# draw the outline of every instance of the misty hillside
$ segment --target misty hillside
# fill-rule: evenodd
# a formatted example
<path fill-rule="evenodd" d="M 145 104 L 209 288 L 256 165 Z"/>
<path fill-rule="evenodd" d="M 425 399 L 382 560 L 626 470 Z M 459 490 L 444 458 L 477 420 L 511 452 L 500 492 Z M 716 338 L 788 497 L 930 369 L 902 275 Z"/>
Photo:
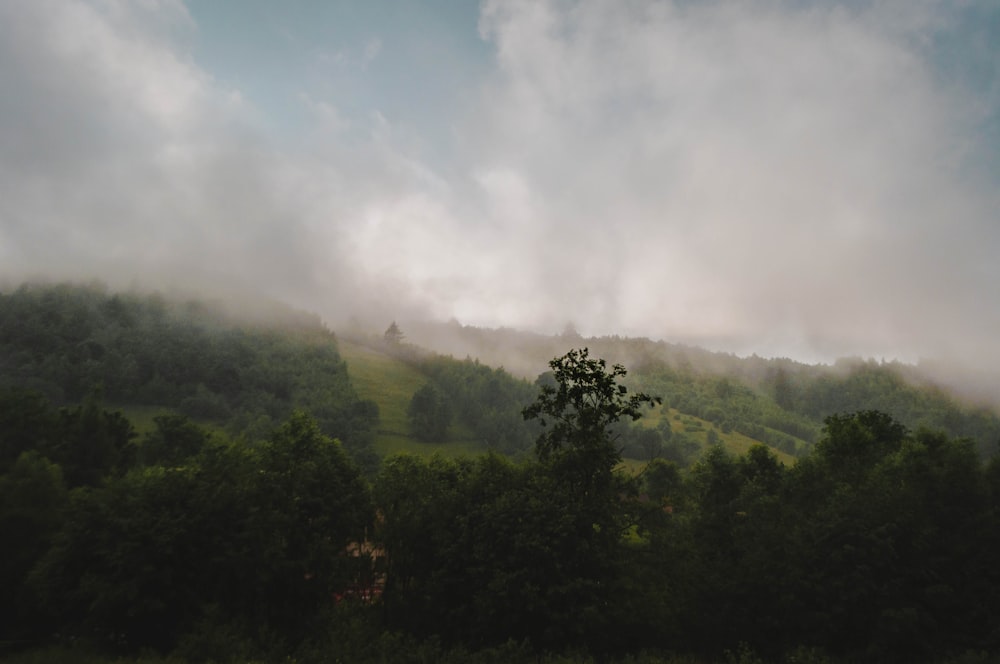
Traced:
<path fill-rule="evenodd" d="M 261 439 L 296 408 L 310 412 L 328 435 L 339 438 L 359 461 L 373 469 L 376 456 L 401 451 L 458 455 L 492 450 L 517 457 L 531 451 L 538 432 L 520 414 L 537 393 L 536 379 L 547 370 L 547 362 L 574 347 L 589 347 L 593 355 L 627 367 L 629 387 L 663 397 L 665 402 L 633 426 L 620 424 L 616 434 L 626 457 L 640 461 L 660 456 L 688 466 L 714 443 L 741 454 L 754 442 L 766 444 L 787 459 L 807 453 L 821 434 L 824 419 L 831 414 L 878 408 L 912 429 L 927 427 L 972 440 L 983 458 L 994 454 L 1000 435 L 1000 420 L 993 410 L 965 406 L 910 365 L 844 361 L 834 366 L 806 365 L 786 359 L 743 358 L 682 345 L 622 337 L 583 338 L 570 332 L 554 336 L 444 324 L 406 323 L 391 343 L 381 334 L 342 333 L 343 343 L 315 316 L 277 304 L 170 299 L 158 294 L 114 293 L 101 285 L 27 285 L 0 295 L 0 387 L 31 388 L 58 406 L 79 403 L 98 389 L 100 399 L 118 406 L 160 406 L 252 439 Z M 421 388 L 440 401 L 448 412 L 443 428 L 420 437 L 408 408 Z"/>
<path fill-rule="evenodd" d="M 469 355 L 460 359 L 411 342 L 434 328 L 391 324 L 384 333 L 339 338 L 316 317 L 273 304 L 172 299 L 157 294 L 115 293 L 100 285 L 25 285 L 0 296 L 0 584 L 12 599 L 0 603 L 0 661 L 66 661 L 66 649 L 90 649 L 101 664 L 114 655 L 168 654 L 173 661 L 343 661 L 442 661 L 505 661 L 793 662 L 911 662 L 994 661 L 940 659 L 955 652 L 998 652 L 995 614 L 1000 588 L 994 557 L 999 533 L 1000 455 L 983 464 L 999 425 L 995 412 L 966 408 L 903 365 L 866 362 L 815 368 L 786 360 L 744 359 L 644 339 L 555 337 L 446 326 L 436 343 L 486 340 L 515 367 L 551 352 L 550 370 L 529 378 Z M 157 413 L 140 434 L 134 416 Z"/>
<path fill-rule="evenodd" d="M 380 417 L 375 446 L 383 454 L 401 452 L 458 456 L 493 451 L 517 458 L 531 457 L 539 430 L 536 425 L 524 421 L 520 411 L 533 401 L 547 373 L 531 381 L 468 357 L 460 360 L 448 355 L 433 353 L 409 343 L 386 343 L 383 336 L 340 338 L 339 345 L 348 365 L 352 383 L 362 397 L 377 402 Z M 784 436 L 769 436 L 765 429 L 748 434 L 715 424 L 689 411 L 683 411 L 668 404 L 649 409 L 636 424 L 620 423 L 614 428 L 618 443 L 630 468 L 639 469 L 652 458 L 659 457 L 687 466 L 713 445 L 718 445 L 735 454 L 745 454 L 755 442 L 770 446 L 774 454 L 785 463 L 793 463 L 795 449 L 806 450 L 810 441 Z M 407 407 L 415 392 L 423 386 L 430 386 L 450 404 L 453 422 L 444 435 L 431 441 L 421 440 L 415 436 L 407 414 Z M 776 445 L 768 441 L 769 437 L 788 444 Z"/>
<path fill-rule="evenodd" d="M 561 335 L 544 335 L 507 329 L 476 328 L 455 323 L 433 323 L 412 321 L 402 327 L 413 344 L 443 353 L 474 358 L 488 365 L 505 367 L 516 375 L 532 377 L 545 370 L 547 361 L 571 347 L 588 347 L 594 355 L 627 367 L 630 373 L 626 383 L 662 397 L 681 413 L 710 421 L 722 432 L 737 431 L 790 454 L 801 454 L 818 438 L 825 418 L 833 414 L 873 409 L 885 411 L 913 430 L 922 427 L 945 430 L 950 435 L 972 439 L 983 458 L 997 453 L 1000 442 L 1000 420 L 995 409 L 961 397 L 971 391 L 938 380 L 937 374 L 918 365 L 847 358 L 830 365 L 810 365 L 783 358 L 740 357 L 691 346 L 641 338 L 608 337 L 584 338 L 570 330 Z"/>
<path fill-rule="evenodd" d="M 58 406 L 77 403 L 94 393 L 106 402 L 118 406 L 165 406 L 189 417 L 222 426 L 233 434 L 258 440 L 297 409 L 308 410 L 327 434 L 341 439 L 356 457 L 370 460 L 372 431 L 378 416 L 374 403 L 358 399 L 350 383 L 346 366 L 338 352 L 334 337 L 316 317 L 275 304 L 210 302 L 198 300 L 172 300 L 158 294 L 112 293 L 101 285 L 27 285 L 0 295 L 0 388 L 30 388 Z"/>

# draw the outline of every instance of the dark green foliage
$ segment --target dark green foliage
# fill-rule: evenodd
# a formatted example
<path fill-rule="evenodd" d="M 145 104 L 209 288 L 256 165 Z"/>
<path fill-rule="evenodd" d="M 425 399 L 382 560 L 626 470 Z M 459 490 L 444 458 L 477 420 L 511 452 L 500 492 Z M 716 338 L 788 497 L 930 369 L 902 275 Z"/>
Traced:
<path fill-rule="evenodd" d="M 538 462 L 517 467 L 493 454 L 477 461 L 419 460 L 403 456 L 388 461 L 376 482 L 376 503 L 384 517 L 380 535 L 389 559 L 385 601 L 390 626 L 482 647 L 522 639 L 542 648 L 588 647 L 604 651 L 617 641 L 612 628 L 614 614 L 606 611 L 616 586 L 619 543 L 629 524 L 624 494 L 634 493 L 630 480 L 612 472 L 620 457 L 608 428 L 622 417 L 638 417 L 640 406 L 652 400 L 644 395 L 630 395 L 615 380 L 625 373 L 620 366 L 606 372 L 603 361 L 590 359 L 586 351 L 574 351 L 552 362 L 557 387 L 545 386 L 535 405 L 525 408 L 525 418 L 538 417 L 555 424 L 538 439 Z"/>
<path fill-rule="evenodd" d="M 134 432 L 129 421 L 120 413 L 103 409 L 97 394 L 91 394 L 81 406 L 54 409 L 42 395 L 17 389 L 0 390 L 0 443 L 3 453 L 0 469 L 5 469 L 23 452 L 36 450 L 59 465 L 68 486 L 95 485 L 108 474 L 125 472 L 133 463 L 135 457 Z"/>
<path fill-rule="evenodd" d="M 99 489 L 83 488 L 72 494 L 67 518 L 56 542 L 34 571 L 31 583 L 54 621 L 79 638 L 95 638 L 115 647 L 169 646 L 186 617 L 196 613 L 198 588 L 203 581 L 197 567 L 205 552 L 191 535 L 204 513 L 196 499 L 194 469 L 167 469 L 156 467 L 135 470 Z"/>
<path fill-rule="evenodd" d="M 333 596 L 354 583 L 359 561 L 347 554 L 347 543 L 360 540 L 373 520 L 367 488 L 339 445 L 322 435 L 312 419 L 297 413 L 258 450 L 221 442 L 207 445 L 183 467 L 150 466 L 136 469 L 99 487 L 74 491 L 62 531 L 32 573 L 32 584 L 50 615 L 67 633 L 121 648 L 171 648 L 181 636 L 208 619 L 217 630 L 233 628 L 258 642 L 272 632 L 291 642 L 301 639 Z"/>
<path fill-rule="evenodd" d="M 0 603 L 0 641 L 36 638 L 45 635 L 44 620 L 34 596 L 29 591 L 26 583 L 28 574 L 36 562 L 48 549 L 62 524 L 67 493 L 60 468 L 35 451 L 23 452 L 6 474 L 0 475 L 0 586 L 4 590 L 4 598 Z"/>
<path fill-rule="evenodd" d="M 701 445 L 696 441 L 687 433 L 677 433 L 672 435 L 669 441 L 664 443 L 662 453 L 664 458 L 672 461 L 685 468 L 695 461 L 701 450 Z"/>
<path fill-rule="evenodd" d="M 683 493 L 682 488 L 682 479 L 679 467 L 675 462 L 661 459 L 653 459 L 646 467 L 643 472 L 644 485 L 649 497 L 655 504 L 671 506 L 678 502 Z"/>
<path fill-rule="evenodd" d="M 154 417 L 156 430 L 147 435 L 139 449 L 138 455 L 143 465 L 157 465 L 170 466 L 179 465 L 199 452 L 209 440 L 209 434 L 183 415 L 165 415 Z"/>
<path fill-rule="evenodd" d="M 452 419 L 452 410 L 444 396 L 430 384 L 425 384 L 414 393 L 407 410 L 412 433 L 420 441 L 444 441 L 447 437 L 447 431 Z"/>
<path fill-rule="evenodd" d="M 796 411 L 811 417 L 826 417 L 834 413 L 851 412 L 871 409 L 886 413 L 904 425 L 914 429 L 923 426 L 945 430 L 952 436 L 969 438 L 975 441 L 979 454 L 985 458 L 997 452 L 996 443 L 1000 438 L 1000 420 L 994 413 L 982 408 L 965 408 L 926 380 L 920 381 L 917 376 L 907 377 L 914 371 L 901 364 L 845 361 L 840 364 L 846 371 L 801 379 L 802 387 L 793 405 Z"/>
<path fill-rule="evenodd" d="M 272 437 L 262 448 L 254 488 L 258 510 L 253 517 L 254 525 L 268 535 L 266 543 L 256 554 L 259 558 L 258 567 L 267 573 L 255 573 L 257 618 L 288 633 L 329 603 L 333 594 L 352 585 L 356 571 L 355 562 L 346 555 L 346 546 L 353 541 L 361 541 L 373 518 L 367 486 L 339 444 L 321 433 L 315 421 L 298 411 Z"/>
<path fill-rule="evenodd" d="M 628 389 L 616 380 L 626 374 L 625 368 L 617 364 L 608 373 L 604 359 L 590 359 L 588 349 L 570 351 L 564 356 L 550 362 L 556 386 L 543 385 L 537 400 L 523 411 L 525 419 L 537 419 L 545 429 L 536 442 L 536 452 L 543 461 L 580 458 L 588 473 L 593 471 L 609 472 L 620 459 L 620 452 L 615 448 L 610 436 L 609 427 L 623 418 L 638 419 L 641 415 L 641 406 L 661 401 L 642 393 L 628 395 Z"/>
<path fill-rule="evenodd" d="M 818 440 L 824 418 L 837 413 L 877 410 L 914 429 L 924 426 L 946 431 L 950 436 L 972 438 L 981 457 L 986 458 L 997 452 L 996 444 L 1000 437 L 1000 417 L 988 409 L 966 407 L 924 378 L 917 368 L 895 363 L 844 361 L 833 367 L 801 365 L 787 360 L 716 358 L 723 368 L 697 370 L 689 363 L 677 361 L 675 366 L 666 365 L 663 361 L 651 361 L 638 367 L 634 384 L 639 388 L 661 394 L 671 406 L 683 412 L 711 421 L 723 432 L 739 432 L 777 449 L 800 456 Z M 641 345 L 641 340 L 620 341 L 625 349 L 631 344 Z M 669 358 L 672 349 L 665 347 L 660 351 Z"/>
<path fill-rule="evenodd" d="M 626 427 L 617 440 L 623 456 L 630 458 L 648 461 L 662 456 L 664 451 L 664 442 L 660 430 L 641 427 Z"/>
<path fill-rule="evenodd" d="M 522 639 L 545 648 L 603 644 L 608 619 L 600 609 L 608 594 L 612 561 L 595 549 L 595 527 L 584 514 L 579 501 L 562 490 L 545 469 L 537 465 L 515 466 L 498 456 L 489 455 L 473 462 L 400 457 L 389 460 L 376 482 L 376 503 L 384 517 L 379 536 L 390 560 L 384 602 L 389 627 L 425 637 L 433 634 L 449 642 L 481 647 Z"/>
<path fill-rule="evenodd" d="M 192 418 L 225 424 L 234 433 L 262 440 L 297 407 L 310 411 L 326 434 L 340 439 L 357 459 L 373 464 L 370 450 L 378 413 L 373 403 L 360 401 L 350 385 L 346 368 L 338 353 L 334 336 L 314 317 L 276 307 L 263 318 L 229 314 L 223 305 L 170 302 L 157 295 L 108 294 L 101 287 L 59 286 L 25 286 L 0 296 L 0 357 L 4 358 L 0 387 L 32 388 L 57 403 L 79 402 L 99 386 L 104 399 L 115 404 L 153 404 L 171 407 Z M 5 449 L 11 443 L 0 438 L 0 463 L 10 463 L 16 456 Z M 74 471 L 66 467 L 67 478 L 75 482 Z"/>
<path fill-rule="evenodd" d="M 878 409 L 913 429 L 924 426 L 974 440 L 982 459 L 997 453 L 1000 439 L 1000 419 L 994 410 L 967 406 L 946 391 L 935 386 L 928 369 L 897 363 L 854 360 L 839 361 L 835 366 L 807 365 L 785 359 L 743 358 L 670 343 L 631 338 L 607 337 L 587 340 L 591 351 L 611 361 L 627 364 L 633 369 L 625 384 L 630 388 L 661 395 L 672 409 L 710 421 L 722 434 L 739 433 L 794 456 L 803 456 L 820 437 L 824 418 L 835 413 Z M 484 362 L 512 362 L 522 374 L 534 373 L 541 364 L 564 349 L 565 339 L 501 330 L 487 330 L 453 325 L 428 330 L 412 324 L 411 337 L 434 348 L 434 331 Z M 461 385 L 456 390 L 434 383 L 451 398 L 459 421 L 465 422 L 465 406 L 459 407 L 455 399 L 463 396 Z M 408 356 L 419 366 L 434 363 L 412 352 Z M 531 442 L 534 434 L 522 438 Z M 493 449 L 510 450 L 493 445 Z"/>
<path fill-rule="evenodd" d="M 50 448 L 58 436 L 55 415 L 47 399 L 37 392 L 19 389 L 0 389 L 0 473 L 7 471 L 24 451 Z"/>
<path fill-rule="evenodd" d="M 947 648 L 979 646 L 972 633 L 985 637 L 983 608 L 998 576 L 982 556 L 981 547 L 996 537 L 988 530 L 986 487 L 974 449 L 967 443 L 924 431 L 912 435 L 881 412 L 865 412 L 854 416 L 829 418 L 827 434 L 815 455 L 795 469 L 793 487 L 800 498 L 802 541 L 825 542 L 824 556 L 815 555 L 809 590 L 799 596 L 808 603 L 795 612 L 803 633 L 820 633 L 831 642 L 827 647 L 876 660 L 914 661 Z"/>
<path fill-rule="evenodd" d="M 62 466 L 69 488 L 83 485 L 94 486 L 109 473 L 122 473 L 134 463 L 135 448 L 132 442 L 135 437 L 131 424 L 120 412 L 111 412 L 101 408 L 96 396 L 91 396 L 79 407 L 73 409 L 65 408 L 60 410 L 58 420 L 58 435 L 51 446 L 41 448 L 51 459 Z"/>
<path fill-rule="evenodd" d="M 554 494 L 547 502 L 560 506 L 556 522 L 565 528 L 554 537 L 568 547 L 561 549 L 561 569 L 569 578 L 564 592 L 575 598 L 575 604 L 565 607 L 582 631 L 579 636 L 598 649 L 608 647 L 611 643 L 594 638 L 599 634 L 607 634 L 607 616 L 596 608 L 608 602 L 617 581 L 617 552 L 623 534 L 631 524 L 625 498 L 636 491 L 630 480 L 614 471 L 622 458 L 611 431 L 613 425 L 623 419 L 637 420 L 642 415 L 641 408 L 660 401 L 643 393 L 631 394 L 618 380 L 626 375 L 624 367 L 615 364 L 609 372 L 604 359 L 591 359 L 587 349 L 574 350 L 549 362 L 556 385 L 543 384 L 536 402 L 523 410 L 525 419 L 537 418 L 544 428 L 536 443 L 536 453 L 541 465 L 540 471 Z"/>
<path fill-rule="evenodd" d="M 538 430 L 524 421 L 519 413 L 534 397 L 537 390 L 525 381 L 516 379 L 502 369 L 495 369 L 468 359 L 461 361 L 441 356 L 430 356 L 417 362 L 416 367 L 430 377 L 432 383 L 450 406 L 457 420 L 469 427 L 488 449 L 508 454 L 517 454 L 529 450 Z"/>
<path fill-rule="evenodd" d="M 19 319 L 0 317 L 6 355 L 0 411 L 0 644 L 42 643 L 55 637 L 108 650 L 162 649 L 195 661 L 660 661 L 658 652 L 691 653 L 675 661 L 790 662 L 987 662 L 1000 651 L 1000 460 L 981 463 L 982 444 L 868 408 L 827 416 L 821 432 L 809 411 L 823 392 L 809 387 L 816 378 L 789 365 L 756 385 L 681 369 L 645 373 L 627 386 L 625 371 L 576 350 L 556 359 L 535 386 L 475 362 L 411 355 L 442 402 L 494 449 L 523 449 L 537 438 L 537 457 L 516 462 L 496 454 L 461 460 L 390 457 L 370 486 L 328 430 L 362 431 L 378 414 L 353 396 L 330 335 L 309 326 L 290 335 L 222 324 L 196 305 L 183 312 L 199 325 L 177 322 L 180 309 L 163 301 L 55 288 L 21 293 L 31 334 L 25 337 Z M 109 376 L 153 376 L 140 387 L 189 408 L 226 404 L 232 429 L 259 432 L 235 441 L 180 414 L 161 416 L 137 445 L 128 419 L 104 408 L 90 386 L 100 374 L 110 395 Z M 690 440 L 664 417 L 656 429 L 628 426 L 649 398 L 631 388 L 668 387 L 671 404 L 708 420 L 707 430 L 753 430 L 771 445 L 789 440 L 803 456 L 794 466 L 783 466 L 770 448 L 758 444 L 740 458 L 716 444 L 695 460 Z M 828 380 L 849 382 L 880 404 L 890 393 L 901 410 L 922 402 L 929 417 L 989 432 L 993 417 L 943 406 L 939 396 L 882 374 L 894 367 L 867 366 Z M 132 363 L 95 320 L 124 336 L 154 320 L 187 338 L 151 364 Z M 653 459 L 635 478 L 616 470 L 623 449 Z M 385 573 L 384 594 L 372 603 L 360 598 Z M 320 414 L 316 420 L 285 407 L 301 401 Z M 40 651 L 51 662 L 83 651 Z M 17 372 L 30 365 L 49 378 L 34 380 Z M 522 409 L 537 421 L 510 421 Z"/>

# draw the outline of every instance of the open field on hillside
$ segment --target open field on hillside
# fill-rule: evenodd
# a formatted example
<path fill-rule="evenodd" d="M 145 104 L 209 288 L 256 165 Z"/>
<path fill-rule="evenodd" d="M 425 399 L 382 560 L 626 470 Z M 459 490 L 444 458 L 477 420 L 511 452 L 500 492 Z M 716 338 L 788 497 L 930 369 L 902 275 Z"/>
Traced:
<path fill-rule="evenodd" d="M 421 443 L 410 436 L 407 409 L 412 394 L 428 380 L 416 369 L 389 355 L 350 341 L 339 340 L 340 353 L 347 363 L 351 382 L 361 398 L 374 400 L 379 406 L 380 422 L 375 444 L 376 451 L 380 454 L 409 453 L 427 455 L 438 453 L 448 456 L 477 455 L 485 452 L 465 426 L 452 424 L 449 441 L 441 443 Z M 715 427 L 711 422 L 670 409 L 655 408 L 639 421 L 640 426 L 656 427 L 665 417 L 675 432 L 686 434 L 705 448 L 708 444 L 708 432 Z M 738 432 L 725 433 L 715 428 L 719 441 L 731 452 L 737 455 L 745 454 L 750 446 L 759 442 Z M 645 460 L 626 459 L 623 465 L 636 473 L 645 465 Z M 794 457 L 778 450 L 773 451 L 786 466 L 794 464 Z"/>
<path fill-rule="evenodd" d="M 178 410 L 167 406 L 153 405 L 108 405 L 107 409 L 113 411 L 118 410 L 130 421 L 137 436 L 136 441 L 141 442 L 145 436 L 156 430 L 155 417 L 167 415 L 179 415 Z M 227 431 L 218 422 L 201 418 L 190 418 L 193 422 L 203 429 L 212 434 L 224 436 L 228 435 Z"/>
<path fill-rule="evenodd" d="M 672 408 L 662 408 L 658 407 L 648 413 L 638 421 L 638 425 L 653 428 L 657 427 L 663 419 L 668 420 L 672 430 L 676 433 L 683 433 L 694 440 L 701 444 L 703 449 L 708 448 L 708 432 L 714 429 L 721 444 L 734 455 L 745 455 L 751 446 L 760 442 L 741 433 L 733 431 L 728 433 L 724 433 L 710 422 L 681 412 Z M 772 447 L 771 450 L 783 464 L 790 466 L 795 464 L 796 459 L 791 455 Z"/>
<path fill-rule="evenodd" d="M 156 429 L 155 418 L 160 416 L 176 414 L 176 410 L 165 406 L 151 405 L 147 406 L 137 405 L 125 405 L 123 406 L 109 406 L 108 410 L 120 410 L 125 417 L 131 422 L 136 433 L 140 439 L 147 434 L 152 432 Z"/>
<path fill-rule="evenodd" d="M 485 449 L 477 443 L 468 428 L 458 423 L 453 423 L 449 431 L 450 441 L 438 443 L 423 443 L 410 436 L 407 408 L 412 396 L 427 380 L 423 374 L 399 360 L 379 351 L 342 339 L 338 343 L 340 354 L 347 363 L 349 377 L 354 388 L 361 398 L 373 400 L 379 407 L 380 424 L 376 434 L 375 449 L 380 454 L 410 453 L 424 455 L 439 453 L 446 456 L 459 456 L 484 453 Z"/>

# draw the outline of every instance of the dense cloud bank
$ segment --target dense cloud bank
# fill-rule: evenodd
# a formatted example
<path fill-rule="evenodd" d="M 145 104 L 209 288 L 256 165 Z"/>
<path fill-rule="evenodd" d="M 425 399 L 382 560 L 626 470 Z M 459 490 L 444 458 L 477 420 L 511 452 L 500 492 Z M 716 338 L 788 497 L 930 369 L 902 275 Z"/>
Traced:
<path fill-rule="evenodd" d="M 196 55 L 197 40 L 211 39 L 181 1 L 141 3 L 40 0 L 0 7 L 0 189 L 0 275 L 12 280 L 31 275 L 87 277 L 159 287 L 250 289 L 318 310 L 332 321 L 356 315 L 376 321 L 421 313 L 471 324 L 516 326 L 555 331 L 571 320 L 586 334 L 627 333 L 707 344 L 713 348 L 816 360 L 845 355 L 954 359 L 981 366 L 1000 366 L 992 343 L 1000 330 L 997 198 L 997 11 L 986 2 L 791 3 L 775 2 L 484 2 L 477 27 L 489 50 L 484 74 L 458 98 L 441 98 L 436 150 L 426 151 L 400 115 L 374 108 L 360 118 L 341 111 L 350 100 L 304 88 L 293 100 L 308 122 L 276 132 L 263 100 L 218 78 Z M 390 37 L 372 40 L 356 61 L 338 60 L 386 87 L 394 80 L 371 65 L 392 52 Z M 303 20 L 309 10 L 289 10 L 288 21 Z"/>

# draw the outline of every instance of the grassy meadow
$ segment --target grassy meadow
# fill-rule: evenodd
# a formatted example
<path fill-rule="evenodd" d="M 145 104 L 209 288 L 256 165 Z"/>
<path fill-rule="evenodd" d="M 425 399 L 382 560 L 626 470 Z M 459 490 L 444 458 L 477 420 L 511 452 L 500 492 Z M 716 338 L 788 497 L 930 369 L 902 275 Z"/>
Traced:
<path fill-rule="evenodd" d="M 669 421 L 673 433 L 682 433 L 701 444 L 703 450 L 709 446 L 708 436 L 710 430 L 715 430 L 719 443 L 734 455 L 745 455 L 751 446 L 762 442 L 735 431 L 725 433 L 709 421 L 684 413 L 672 408 L 658 407 L 646 413 L 636 424 L 650 428 L 655 428 L 664 420 Z M 796 460 L 794 456 L 772 447 L 771 450 L 781 462 L 788 466 L 794 465 Z"/>
<path fill-rule="evenodd" d="M 423 455 L 440 454 L 450 457 L 484 453 L 484 449 L 464 425 L 454 422 L 449 430 L 449 440 L 429 443 L 420 442 L 411 436 L 407 408 L 414 393 L 428 381 L 423 374 L 400 360 L 366 346 L 340 339 L 338 343 L 340 354 L 347 363 L 348 371 L 352 385 L 362 399 L 370 399 L 378 405 L 380 421 L 375 442 L 375 450 L 381 455 L 408 453 Z"/>
<path fill-rule="evenodd" d="M 429 443 L 420 442 L 410 435 L 407 407 L 414 392 L 427 382 L 427 378 L 420 372 L 398 359 L 370 347 L 340 339 L 338 344 L 341 355 L 347 363 L 350 380 L 361 398 L 374 400 L 379 406 L 380 422 L 376 436 L 375 449 L 380 454 L 410 453 L 421 455 L 439 454 L 449 457 L 483 454 L 485 450 L 464 425 L 454 422 L 449 430 L 449 440 Z M 735 455 L 745 454 L 751 446 L 760 442 L 736 431 L 724 433 L 708 421 L 669 408 L 656 408 L 646 413 L 637 424 L 654 429 L 664 419 L 668 420 L 674 432 L 685 434 L 702 445 L 703 449 L 708 447 L 708 432 L 714 429 L 720 443 Z M 646 460 L 625 459 L 623 465 L 634 473 L 645 467 Z M 785 452 L 772 448 L 777 457 L 786 465 L 794 465 L 795 458 Z"/>

